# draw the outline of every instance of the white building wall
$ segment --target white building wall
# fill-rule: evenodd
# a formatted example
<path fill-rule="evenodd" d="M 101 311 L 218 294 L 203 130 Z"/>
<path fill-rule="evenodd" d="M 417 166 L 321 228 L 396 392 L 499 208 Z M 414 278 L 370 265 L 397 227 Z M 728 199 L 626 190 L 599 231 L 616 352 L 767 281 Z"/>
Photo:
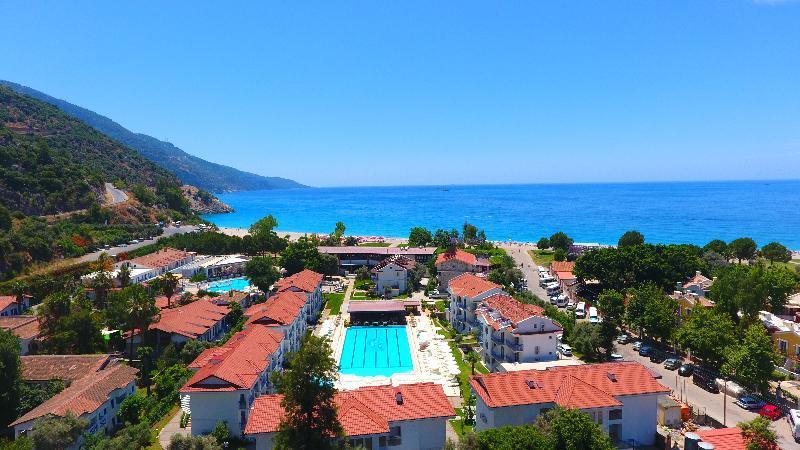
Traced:
<path fill-rule="evenodd" d="M 622 424 L 622 439 L 625 440 L 635 439 L 638 445 L 653 445 L 655 438 L 657 423 L 657 403 L 658 399 L 661 394 L 649 394 L 647 395 L 617 396 L 616 399 L 623 403 Z"/>
<path fill-rule="evenodd" d="M 190 393 L 191 425 L 192 435 L 210 434 L 218 421 L 226 422 L 230 433 L 235 436 L 241 436 L 244 424 L 241 423 L 241 411 L 245 411 L 246 420 L 252 402 L 249 398 L 255 399 L 250 390 L 236 390 L 238 391 L 215 392 L 194 392 Z M 244 409 L 240 409 L 240 395 L 244 395 Z"/>

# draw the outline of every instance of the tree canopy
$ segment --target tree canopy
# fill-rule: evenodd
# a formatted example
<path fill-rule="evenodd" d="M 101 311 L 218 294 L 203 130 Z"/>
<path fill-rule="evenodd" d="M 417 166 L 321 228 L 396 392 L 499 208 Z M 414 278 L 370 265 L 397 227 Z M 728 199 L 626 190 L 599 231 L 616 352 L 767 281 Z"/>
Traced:
<path fill-rule="evenodd" d="M 769 381 L 774 370 L 774 366 L 778 361 L 771 338 L 761 323 L 754 323 L 748 327 L 744 334 L 744 338 L 740 341 L 728 346 L 725 352 L 725 361 L 720 372 L 725 376 L 729 377 L 746 387 L 757 390 L 763 393 L 767 390 Z"/>
<path fill-rule="evenodd" d="M 268 293 L 271 286 L 280 279 L 280 274 L 276 266 L 278 262 L 273 258 L 268 256 L 252 257 L 245 265 L 244 272 L 253 284 L 264 293 Z"/>
<path fill-rule="evenodd" d="M 12 333 L 4 329 L 0 329 L 0 423 L 9 424 L 15 419 L 20 399 L 20 385 L 21 369 L 19 339 Z"/>
<path fill-rule="evenodd" d="M 757 243 L 751 238 L 747 237 L 743 237 L 731 241 L 728 246 L 733 256 L 737 258 L 740 263 L 743 260 L 750 260 L 754 258 L 757 248 Z"/>
<path fill-rule="evenodd" d="M 618 242 L 618 247 L 632 246 L 644 244 L 645 240 L 643 234 L 634 230 L 625 232 L 619 239 Z"/>
<path fill-rule="evenodd" d="M 734 324 L 727 315 L 714 309 L 699 307 L 693 309 L 688 318 L 676 332 L 676 339 L 681 346 L 691 349 L 693 355 L 698 357 L 711 366 L 719 368 L 723 362 L 724 352 L 736 339 Z"/>
<path fill-rule="evenodd" d="M 410 230 L 408 241 L 409 246 L 421 247 L 430 246 L 433 242 L 433 236 L 431 232 L 427 229 L 423 227 L 415 227 Z"/>
<path fill-rule="evenodd" d="M 573 239 L 563 232 L 559 231 L 550 236 L 549 241 L 550 246 L 554 249 L 560 249 L 565 252 L 569 252 L 569 247 L 574 243 Z"/>
<path fill-rule="evenodd" d="M 789 262 L 792 257 L 791 252 L 788 248 L 777 242 L 771 242 L 761 248 L 760 255 L 771 262 Z"/>

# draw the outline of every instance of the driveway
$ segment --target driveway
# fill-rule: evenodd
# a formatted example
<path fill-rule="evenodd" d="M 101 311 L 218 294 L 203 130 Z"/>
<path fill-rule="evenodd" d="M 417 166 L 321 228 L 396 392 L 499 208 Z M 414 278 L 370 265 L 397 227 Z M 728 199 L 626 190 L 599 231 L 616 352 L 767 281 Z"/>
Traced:
<path fill-rule="evenodd" d="M 675 397 L 683 400 L 721 423 L 725 420 L 725 424 L 729 427 L 735 427 L 739 422 L 750 421 L 759 414 L 745 410 L 734 404 L 735 399 L 730 396 L 725 396 L 721 393 L 715 394 L 707 391 L 695 385 L 690 377 L 684 377 L 678 376 L 677 371 L 666 370 L 662 364 L 654 364 L 647 358 L 640 356 L 631 348 L 631 344 L 622 345 L 616 344 L 617 352 L 623 356 L 624 360 L 631 361 L 637 361 L 662 376 L 660 382 L 665 386 L 673 390 Z M 796 448 L 797 445 L 792 438 L 787 420 L 782 418 L 772 423 L 779 436 L 779 444 L 783 449 Z M 724 412 L 723 401 L 727 397 L 727 403 Z"/>
<path fill-rule="evenodd" d="M 106 253 L 113 256 L 123 252 L 129 252 L 138 248 L 155 243 L 160 237 L 168 237 L 177 234 L 192 232 L 197 230 L 196 226 L 192 225 L 187 225 L 179 227 L 168 226 L 163 229 L 163 233 L 153 239 L 147 239 L 135 244 L 129 244 L 113 247 L 107 250 L 101 250 L 86 254 L 79 258 L 78 261 L 81 262 L 93 261 L 97 260 L 101 253 Z"/>

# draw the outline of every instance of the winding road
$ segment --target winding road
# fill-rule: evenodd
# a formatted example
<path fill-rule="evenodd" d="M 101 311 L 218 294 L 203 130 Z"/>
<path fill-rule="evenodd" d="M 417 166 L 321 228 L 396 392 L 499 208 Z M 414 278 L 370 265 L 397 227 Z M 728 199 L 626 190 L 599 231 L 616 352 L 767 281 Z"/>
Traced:
<path fill-rule="evenodd" d="M 115 205 L 124 202 L 128 200 L 128 195 L 123 191 L 114 187 L 113 183 L 105 182 L 105 189 L 107 200 L 109 199 L 111 200 L 106 202 L 107 206 Z"/>

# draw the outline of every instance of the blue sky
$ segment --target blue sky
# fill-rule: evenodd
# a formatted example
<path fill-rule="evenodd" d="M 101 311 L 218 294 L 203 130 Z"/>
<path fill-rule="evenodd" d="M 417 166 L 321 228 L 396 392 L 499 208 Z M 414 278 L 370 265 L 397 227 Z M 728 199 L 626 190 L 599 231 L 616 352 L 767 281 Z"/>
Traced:
<path fill-rule="evenodd" d="M 283 2 L 255 5 L 250 2 L 0 2 L 3 13 L 0 40 L 4 43 L 0 76 L 107 115 L 131 130 L 162 138 L 202 158 L 262 174 L 284 176 L 315 186 L 800 178 L 800 2 L 772 0 L 667 1 L 487 2 Z"/>

